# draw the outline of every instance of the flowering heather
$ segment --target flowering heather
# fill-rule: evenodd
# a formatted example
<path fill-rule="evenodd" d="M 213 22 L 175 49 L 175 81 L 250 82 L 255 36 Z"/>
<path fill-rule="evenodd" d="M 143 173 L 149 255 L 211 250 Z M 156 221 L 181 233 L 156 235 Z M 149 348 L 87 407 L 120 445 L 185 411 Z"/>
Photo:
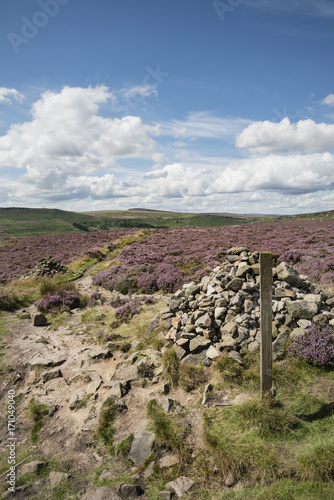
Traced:
<path fill-rule="evenodd" d="M 34 268 L 39 260 L 44 256 L 52 255 L 54 259 L 58 260 L 65 264 L 67 264 L 75 259 L 85 256 L 89 252 L 93 251 L 96 257 L 97 247 L 101 248 L 108 245 L 112 246 L 114 241 L 118 239 L 134 233 L 134 230 L 128 229 L 118 230 L 104 231 L 85 233 L 61 234 L 39 235 L 20 238 L 15 238 L 1 241 L 0 250 L 0 283 L 6 283 L 25 274 Z"/>
<path fill-rule="evenodd" d="M 133 304 L 128 303 L 116 310 L 115 315 L 116 319 L 119 321 L 123 322 L 127 322 L 131 320 L 135 314 L 137 314 L 141 311 Z"/>
<path fill-rule="evenodd" d="M 58 293 L 46 295 L 43 299 L 38 300 L 36 303 L 37 308 L 42 311 L 46 312 L 50 312 L 54 309 L 59 308 L 63 306 L 68 306 L 71 310 L 80 306 L 80 300 L 79 296 L 76 292 L 68 291 L 63 291 Z"/>
<path fill-rule="evenodd" d="M 314 365 L 321 366 L 334 366 L 334 329 L 328 325 L 318 323 L 316 324 L 312 324 L 307 330 L 305 335 L 301 335 L 296 338 L 294 345 L 288 348 L 289 352 L 294 356 L 296 356 Z"/>

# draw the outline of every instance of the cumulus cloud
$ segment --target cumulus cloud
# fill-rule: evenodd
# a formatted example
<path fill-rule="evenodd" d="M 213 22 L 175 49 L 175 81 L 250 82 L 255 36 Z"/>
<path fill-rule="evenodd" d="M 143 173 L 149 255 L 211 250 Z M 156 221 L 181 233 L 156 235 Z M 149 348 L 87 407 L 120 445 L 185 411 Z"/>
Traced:
<path fill-rule="evenodd" d="M 302 120 L 296 123 L 291 123 L 289 118 L 284 118 L 281 122 L 277 123 L 268 121 L 252 123 L 237 136 L 235 145 L 239 148 L 244 148 L 253 153 L 262 154 L 269 154 L 272 152 L 281 152 L 300 151 L 304 153 L 308 153 L 322 152 L 334 149 L 334 124 L 316 123 L 312 119 Z"/>
<path fill-rule="evenodd" d="M 27 172 L 21 178 L 21 182 L 39 189 L 41 194 L 52 192 L 54 196 L 65 196 L 64 189 L 68 175 L 82 176 L 112 170 L 119 159 L 130 158 L 151 159 L 154 154 L 156 144 L 153 138 L 158 132 L 157 127 L 146 125 L 137 116 L 128 116 L 121 118 L 104 118 L 98 114 L 100 106 L 114 97 L 104 85 L 99 87 L 77 88 L 65 87 L 58 93 L 49 91 L 44 93 L 38 101 L 33 104 L 31 111 L 32 117 L 31 121 L 12 125 L 5 136 L 0 137 L 0 167 L 25 168 Z"/>
<path fill-rule="evenodd" d="M 322 102 L 322 103 L 331 107 L 333 107 L 334 105 L 334 94 L 329 94 Z"/>
<path fill-rule="evenodd" d="M 16 90 L 17 89 L 11 88 L 11 89 L 3 87 L 0 87 L 0 103 L 2 103 L 11 104 L 13 99 L 14 100 L 21 102 L 25 99 L 25 96 L 21 93 Z"/>

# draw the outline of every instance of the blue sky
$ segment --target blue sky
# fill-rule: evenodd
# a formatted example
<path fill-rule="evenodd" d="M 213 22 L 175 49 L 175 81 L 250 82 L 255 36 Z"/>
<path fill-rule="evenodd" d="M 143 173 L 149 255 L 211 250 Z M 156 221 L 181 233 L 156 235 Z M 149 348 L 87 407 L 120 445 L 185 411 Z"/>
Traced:
<path fill-rule="evenodd" d="M 334 209 L 334 71 L 332 62 L 334 41 L 334 2 L 327 0 L 171 0 L 2 0 L 0 26 L 0 206 L 53 207 L 77 211 L 142 207 L 179 211 L 257 213 L 298 213 Z"/>

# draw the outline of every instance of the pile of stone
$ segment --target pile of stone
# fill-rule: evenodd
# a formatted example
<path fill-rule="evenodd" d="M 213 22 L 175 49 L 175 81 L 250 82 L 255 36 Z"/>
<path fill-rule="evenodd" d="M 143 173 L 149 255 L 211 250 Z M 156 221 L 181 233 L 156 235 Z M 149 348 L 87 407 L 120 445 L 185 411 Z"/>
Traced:
<path fill-rule="evenodd" d="M 168 331 L 164 338 L 173 343 L 178 358 L 185 362 L 193 362 L 202 361 L 207 364 L 220 355 L 221 351 L 227 349 L 231 356 L 241 363 L 243 354 L 260 350 L 260 275 L 259 252 L 250 252 L 245 247 L 235 247 L 228 250 L 227 259 L 221 266 L 215 268 L 209 276 L 205 276 L 198 284 L 192 283 L 186 284 L 171 297 L 169 304 L 161 313 L 160 323 Z M 307 327 L 316 322 L 323 322 L 334 326 L 334 293 L 323 290 L 320 286 L 310 283 L 306 276 L 300 275 L 294 268 L 283 262 L 273 269 L 273 298 L 272 302 L 273 318 L 272 324 L 273 346 L 273 360 L 282 359 L 288 342 L 305 333 Z"/>
<path fill-rule="evenodd" d="M 51 256 L 49 256 L 38 261 L 38 262 L 34 269 L 22 277 L 23 279 L 32 275 L 39 276 L 49 276 L 51 277 L 57 273 L 65 273 L 69 270 L 61 262 L 56 260 Z"/>

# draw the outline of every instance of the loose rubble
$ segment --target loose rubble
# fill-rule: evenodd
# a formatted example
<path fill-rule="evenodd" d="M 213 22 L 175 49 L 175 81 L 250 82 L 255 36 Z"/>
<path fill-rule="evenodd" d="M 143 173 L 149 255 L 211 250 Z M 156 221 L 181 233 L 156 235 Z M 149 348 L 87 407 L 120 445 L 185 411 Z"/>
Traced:
<path fill-rule="evenodd" d="M 221 351 L 226 349 L 237 361 L 242 362 L 240 355 L 260 350 L 260 275 L 259 252 L 250 252 L 245 247 L 233 247 L 227 251 L 227 260 L 220 266 L 215 268 L 209 276 L 205 276 L 199 284 L 191 283 L 186 284 L 172 296 L 167 307 L 160 314 L 160 325 L 169 332 L 164 337 L 173 343 L 178 358 L 185 362 L 202 360 L 207 364 L 217 357 Z M 273 344 L 273 360 L 282 359 L 288 341 L 303 333 L 312 322 L 322 322 L 334 325 L 334 294 L 324 290 L 319 286 L 310 283 L 306 276 L 300 275 L 297 270 L 283 262 L 273 269 L 273 320 L 272 324 Z"/>
<path fill-rule="evenodd" d="M 38 276 L 52 276 L 58 273 L 64 273 L 68 272 L 67 267 L 63 265 L 60 261 L 58 261 L 51 256 L 49 256 L 38 261 L 38 262 L 34 269 L 28 273 L 21 277 L 22 280 L 33 275 Z"/>

